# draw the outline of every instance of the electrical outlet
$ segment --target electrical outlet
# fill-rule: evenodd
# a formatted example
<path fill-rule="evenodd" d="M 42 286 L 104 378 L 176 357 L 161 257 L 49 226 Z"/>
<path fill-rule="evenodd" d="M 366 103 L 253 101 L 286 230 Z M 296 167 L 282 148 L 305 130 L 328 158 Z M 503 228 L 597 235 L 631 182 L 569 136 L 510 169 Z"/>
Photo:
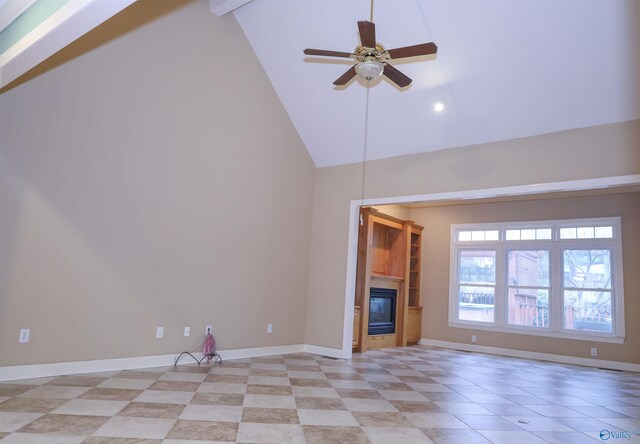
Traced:
<path fill-rule="evenodd" d="M 22 329 L 20 330 L 19 339 L 19 343 L 28 343 L 29 341 L 30 333 L 30 329 Z"/>
<path fill-rule="evenodd" d="M 190 336 L 190 327 L 186 326 L 185 328 L 184 326 L 184 337 L 186 337 Z"/>
<path fill-rule="evenodd" d="M 157 327 L 156 332 L 156 338 L 163 338 L 164 331 L 163 327 Z"/>
<path fill-rule="evenodd" d="M 268 324 L 267 327 L 267 333 L 271 334 L 273 329 L 273 328 L 272 324 Z"/>
<path fill-rule="evenodd" d="M 591 355 L 592 357 L 596 357 L 597 355 L 597 348 L 591 348 Z"/>
<path fill-rule="evenodd" d="M 206 328 L 205 333 L 207 334 L 211 334 L 212 332 L 212 327 L 211 325 L 207 325 Z"/>
<path fill-rule="evenodd" d="M 476 343 L 477 341 L 477 337 L 476 335 L 472 335 L 471 337 L 471 341 L 472 343 Z"/>

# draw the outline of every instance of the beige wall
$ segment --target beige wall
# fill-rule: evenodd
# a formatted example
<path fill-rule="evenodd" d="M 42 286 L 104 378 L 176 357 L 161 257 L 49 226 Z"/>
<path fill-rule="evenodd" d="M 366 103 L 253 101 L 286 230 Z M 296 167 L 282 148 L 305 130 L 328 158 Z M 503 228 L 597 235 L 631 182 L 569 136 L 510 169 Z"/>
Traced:
<path fill-rule="evenodd" d="M 206 324 L 212 324 L 220 349 L 303 343 L 315 167 L 233 15 L 220 18 L 209 12 L 207 0 L 162 2 L 141 0 L 56 56 L 39 75 L 0 94 L 0 212 L 0 366 L 174 353 L 198 346 Z M 31 343 L 18 345 L 19 328 L 31 328 Z M 155 340 L 156 326 L 165 326 L 165 339 Z M 183 338 L 183 326 L 192 328 L 192 337 Z M 266 323 L 273 323 L 273 334 L 267 336 Z"/>
<path fill-rule="evenodd" d="M 196 347 L 205 324 L 212 324 L 221 349 L 301 343 L 341 348 L 342 342 L 349 200 L 361 197 L 361 168 L 358 164 L 316 170 L 233 15 L 219 18 L 208 12 L 207 0 L 140 1 L 70 46 L 0 93 L 0 366 L 172 353 Z M 385 197 L 640 173 L 640 122 L 635 121 L 511 141 L 375 161 L 368 164 L 366 197 Z M 19 328 L 31 328 L 31 343 L 17 344 Z M 155 340 L 155 327 L 165 326 L 165 339 Z M 183 326 L 192 326 L 192 338 L 182 338 Z M 266 335 L 266 323 L 274 324 L 274 334 Z"/>
<path fill-rule="evenodd" d="M 640 314 L 640 301 L 636 296 L 640 291 L 640 250 L 629 246 L 640 245 L 640 193 L 622 194 L 516 202 L 493 203 L 412 209 L 410 213 L 412 219 L 425 227 L 423 235 L 422 292 L 423 318 L 421 335 L 425 338 L 464 343 L 470 343 L 471 334 L 477 335 L 478 344 L 522 350 L 582 357 L 590 357 L 590 347 L 598 347 L 598 359 L 640 363 L 640 323 L 636 322 Z M 498 333 L 462 328 L 452 328 L 448 326 L 449 279 L 450 249 L 450 232 L 452 224 L 564 219 L 607 216 L 620 216 L 622 226 L 623 256 L 626 338 L 624 344 L 614 344 L 601 342 L 550 338 L 509 333 Z"/>
<path fill-rule="evenodd" d="M 368 162 L 365 197 L 374 198 L 434 193 L 614 176 L 640 173 L 640 120 L 519 139 Z M 355 164 L 318 169 L 316 177 L 306 330 L 306 343 L 341 348 L 345 298 L 349 218 L 349 201 L 361 198 L 362 166 Z"/>

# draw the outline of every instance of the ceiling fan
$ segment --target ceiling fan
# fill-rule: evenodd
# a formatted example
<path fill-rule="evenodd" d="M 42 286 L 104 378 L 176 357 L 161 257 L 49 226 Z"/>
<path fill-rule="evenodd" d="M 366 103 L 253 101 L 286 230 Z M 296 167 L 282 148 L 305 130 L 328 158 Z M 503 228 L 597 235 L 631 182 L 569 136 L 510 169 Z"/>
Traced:
<path fill-rule="evenodd" d="M 336 80 L 332 84 L 340 86 L 346 85 L 352 78 L 358 75 L 366 80 L 373 80 L 384 74 L 390 80 L 402 88 L 407 86 L 412 82 L 410 78 L 389 64 L 389 61 L 402 58 L 437 54 L 437 45 L 433 42 L 387 50 L 380 44 L 376 42 L 375 25 L 372 21 L 358 21 L 358 26 L 361 44 L 352 53 L 317 49 L 305 49 L 304 54 L 308 55 L 351 58 L 358 62 Z"/>

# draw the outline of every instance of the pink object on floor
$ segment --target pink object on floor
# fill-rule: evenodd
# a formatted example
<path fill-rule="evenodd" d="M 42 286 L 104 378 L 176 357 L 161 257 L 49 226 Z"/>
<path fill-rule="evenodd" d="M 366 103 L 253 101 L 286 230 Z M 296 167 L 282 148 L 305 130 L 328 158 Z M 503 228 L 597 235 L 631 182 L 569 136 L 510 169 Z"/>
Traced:
<path fill-rule="evenodd" d="M 215 339 L 212 334 L 207 334 L 205 337 L 202 347 L 202 352 L 203 356 L 206 356 L 214 354 L 216 350 L 216 344 Z"/>

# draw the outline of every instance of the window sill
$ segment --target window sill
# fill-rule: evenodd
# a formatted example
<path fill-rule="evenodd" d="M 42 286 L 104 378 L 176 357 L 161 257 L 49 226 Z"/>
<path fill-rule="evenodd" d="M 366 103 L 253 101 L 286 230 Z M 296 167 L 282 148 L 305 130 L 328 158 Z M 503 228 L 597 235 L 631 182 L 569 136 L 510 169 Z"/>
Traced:
<path fill-rule="evenodd" d="M 552 331 L 533 328 L 509 326 L 511 327 L 490 325 L 486 325 L 474 322 L 454 321 L 449 321 L 448 327 L 490 331 L 501 333 L 519 334 L 533 336 L 537 336 L 588 341 L 597 342 L 616 343 L 620 344 L 624 343 L 624 336 L 618 336 L 611 334 L 604 335 L 594 332 L 584 332 Z"/>

